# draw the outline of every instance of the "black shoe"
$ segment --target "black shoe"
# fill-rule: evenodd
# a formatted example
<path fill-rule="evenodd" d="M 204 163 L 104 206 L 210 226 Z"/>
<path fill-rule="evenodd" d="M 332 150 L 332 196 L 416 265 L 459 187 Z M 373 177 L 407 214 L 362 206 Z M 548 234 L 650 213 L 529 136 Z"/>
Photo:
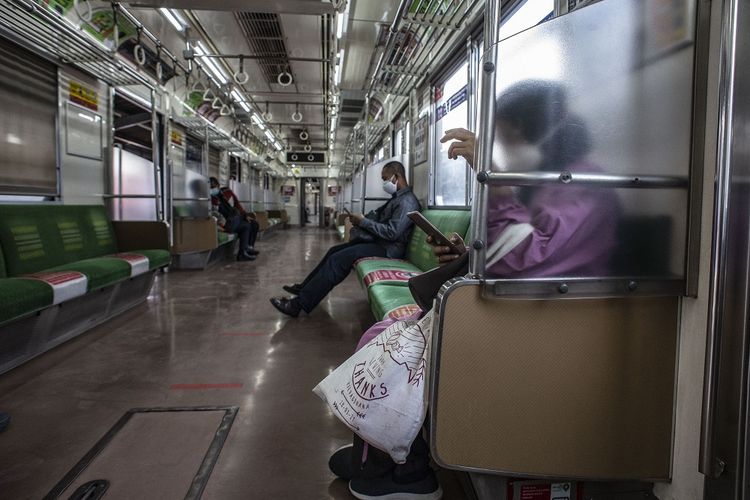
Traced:
<path fill-rule="evenodd" d="M 297 317 L 302 309 L 297 299 L 279 298 L 275 297 L 270 299 L 271 304 L 277 309 L 281 312 L 289 316 L 293 317 Z"/>
<path fill-rule="evenodd" d="M 8 413 L 0 412 L 0 432 L 2 432 L 6 429 L 10 422 L 11 418 L 9 414 Z"/>
<path fill-rule="evenodd" d="M 338 477 L 342 479 L 349 480 L 354 476 L 353 463 L 353 456 L 354 446 L 350 444 L 340 448 L 333 453 L 329 460 L 329 469 Z"/>
<path fill-rule="evenodd" d="M 295 295 L 299 295 L 302 289 L 302 285 L 300 284 L 296 284 L 292 285 L 286 285 L 282 287 L 285 291 L 291 294 Z"/>
<path fill-rule="evenodd" d="M 256 259 L 255 255 L 251 255 L 247 253 L 242 252 L 237 254 L 237 261 L 253 261 Z"/>
<path fill-rule="evenodd" d="M 252 247 L 251 247 L 245 252 L 248 254 L 254 256 L 256 256 L 260 254 L 260 252 Z"/>
<path fill-rule="evenodd" d="M 386 500 L 441 500 L 443 492 L 434 473 L 431 471 L 426 477 L 418 481 L 407 483 L 399 483 L 394 480 L 391 473 L 381 477 L 368 479 L 360 477 L 353 478 L 349 484 L 350 492 L 357 498 L 363 500 L 373 500 L 377 499 Z"/>

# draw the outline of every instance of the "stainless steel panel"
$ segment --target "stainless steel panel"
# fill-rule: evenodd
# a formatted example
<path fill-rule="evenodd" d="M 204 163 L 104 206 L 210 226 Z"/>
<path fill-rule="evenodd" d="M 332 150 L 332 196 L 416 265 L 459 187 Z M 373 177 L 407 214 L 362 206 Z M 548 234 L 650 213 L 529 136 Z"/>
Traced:
<path fill-rule="evenodd" d="M 720 116 L 714 231 L 712 249 L 712 273 L 704 398 L 700 469 L 707 477 L 705 499 L 749 499 L 748 483 L 750 479 L 748 435 L 749 371 L 748 302 L 750 298 L 750 229 L 747 222 L 750 209 L 750 184 L 746 181 L 750 175 L 750 103 L 747 99 L 750 89 L 750 41 L 743 31 L 750 23 L 750 5 L 741 0 L 728 0 L 723 3 L 719 98 Z"/>

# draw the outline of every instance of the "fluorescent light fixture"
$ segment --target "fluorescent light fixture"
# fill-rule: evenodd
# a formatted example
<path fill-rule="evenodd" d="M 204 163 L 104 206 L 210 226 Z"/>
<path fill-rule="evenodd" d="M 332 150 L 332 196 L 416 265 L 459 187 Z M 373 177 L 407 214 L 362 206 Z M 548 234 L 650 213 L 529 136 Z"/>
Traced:
<path fill-rule="evenodd" d="M 283 146 L 277 142 L 274 142 L 274 147 L 279 151 L 281 151 L 283 148 Z"/>
<path fill-rule="evenodd" d="M 251 119 L 261 130 L 265 130 L 265 126 L 264 126 L 263 122 L 257 114 L 252 114 Z"/>
<path fill-rule="evenodd" d="M 342 69 L 344 62 L 344 49 L 341 49 L 339 53 L 339 58 L 338 62 L 336 66 L 335 77 L 335 83 L 337 86 L 340 84 Z"/>
<path fill-rule="evenodd" d="M 175 11 L 171 9 L 165 8 L 159 8 L 160 13 L 173 25 L 176 30 L 182 32 L 188 24 L 180 14 Z"/>
<path fill-rule="evenodd" d="M 228 78 L 224 72 L 211 58 L 205 57 L 208 53 L 208 52 L 199 40 L 195 48 L 196 48 L 196 52 L 211 76 L 212 76 L 222 84 L 226 85 L 229 81 Z"/>
<path fill-rule="evenodd" d="M 275 143 L 275 138 L 273 134 L 272 134 L 270 130 L 266 130 L 265 132 L 266 138 L 267 136 L 270 141 L 274 141 Z"/>
<path fill-rule="evenodd" d="M 234 89 L 231 93 L 231 95 L 242 108 L 244 110 L 248 113 L 252 111 L 250 107 L 245 100 L 240 94 L 238 90 Z"/>
<path fill-rule="evenodd" d="M 336 19 L 337 25 L 337 38 L 340 39 L 342 38 L 344 25 L 345 14 L 341 12 L 339 12 Z"/>

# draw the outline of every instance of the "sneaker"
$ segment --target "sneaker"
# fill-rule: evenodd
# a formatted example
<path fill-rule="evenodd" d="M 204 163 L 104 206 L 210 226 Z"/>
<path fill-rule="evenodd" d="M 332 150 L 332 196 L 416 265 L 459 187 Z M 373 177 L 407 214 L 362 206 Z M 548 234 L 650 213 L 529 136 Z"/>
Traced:
<path fill-rule="evenodd" d="M 392 474 L 370 479 L 359 477 L 351 479 L 349 486 L 350 491 L 356 498 L 363 500 L 441 500 L 443 492 L 433 470 L 430 473 L 421 480 L 409 483 L 399 483 L 394 480 Z"/>
<path fill-rule="evenodd" d="M 294 284 L 292 285 L 285 285 L 281 288 L 287 292 L 293 295 L 299 295 L 302 289 L 302 285 L 300 284 Z"/>
<path fill-rule="evenodd" d="M 353 463 L 353 454 L 354 446 L 350 444 L 337 449 L 330 457 L 328 465 L 331 472 L 341 479 L 350 480 L 354 476 Z"/>
<path fill-rule="evenodd" d="M 6 429 L 10 422 L 11 418 L 9 414 L 4 412 L 0 412 L 0 432 L 2 432 Z"/>
<path fill-rule="evenodd" d="M 237 255 L 237 261 L 253 261 L 256 259 L 255 255 L 252 255 L 242 252 Z"/>
<path fill-rule="evenodd" d="M 249 247 L 246 252 L 247 254 L 256 256 L 260 254 L 260 251 L 257 250 L 252 247 Z"/>

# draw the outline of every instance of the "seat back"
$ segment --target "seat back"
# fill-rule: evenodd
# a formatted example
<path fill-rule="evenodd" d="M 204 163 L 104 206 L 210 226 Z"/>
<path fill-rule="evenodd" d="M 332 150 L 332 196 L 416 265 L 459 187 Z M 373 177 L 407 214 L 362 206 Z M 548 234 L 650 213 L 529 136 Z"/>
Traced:
<path fill-rule="evenodd" d="M 618 223 L 618 234 L 617 241 L 628 243 L 617 246 L 611 260 L 613 274 L 619 276 L 636 276 L 645 277 L 664 276 L 669 274 L 670 264 L 670 247 L 664 243 L 671 241 L 673 226 L 672 218 L 668 216 L 644 216 L 624 216 Z"/>
<path fill-rule="evenodd" d="M 256 219 L 257 223 L 258 221 L 260 231 L 265 231 L 270 227 L 270 223 L 268 213 L 264 211 L 255 211 Z"/>
<path fill-rule="evenodd" d="M 446 466 L 518 475 L 610 479 L 669 479 L 670 470 L 674 385 L 679 312 L 679 297 L 634 297 L 555 299 L 539 298 L 486 298 L 480 283 L 454 283 L 442 297 L 439 307 L 441 318 L 434 333 L 432 400 L 430 405 L 434 459 Z"/>
<path fill-rule="evenodd" d="M 58 205 L 27 205 L 0 205 L 0 244 L 5 255 L 5 273 L 9 276 L 28 274 L 79 260 L 105 255 L 117 252 L 117 243 L 113 227 L 108 217 L 104 206 Z"/>
<path fill-rule="evenodd" d="M 455 232 L 465 238 L 468 231 L 471 217 L 471 212 L 468 210 L 441 210 L 429 209 L 421 211 L 423 215 L 444 234 L 448 236 Z M 436 267 L 438 263 L 430 245 L 426 241 L 426 234 L 419 227 L 414 227 L 407 250 L 406 258 L 422 270 L 427 271 Z"/>
<path fill-rule="evenodd" d="M 5 263 L 5 259 L 2 250 L 2 246 L 0 246 L 0 279 L 3 278 L 7 277 L 6 267 Z"/>

